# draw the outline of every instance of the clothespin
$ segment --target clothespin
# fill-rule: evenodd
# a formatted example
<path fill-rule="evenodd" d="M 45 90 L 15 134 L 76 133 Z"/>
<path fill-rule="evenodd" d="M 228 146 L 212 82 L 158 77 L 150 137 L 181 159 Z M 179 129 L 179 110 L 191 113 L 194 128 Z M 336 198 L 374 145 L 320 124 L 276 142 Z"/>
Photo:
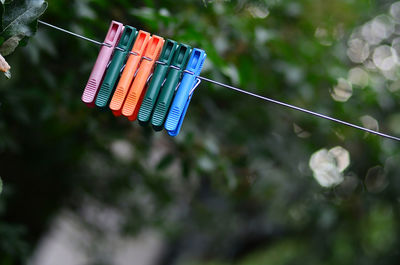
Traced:
<path fill-rule="evenodd" d="M 107 70 L 95 102 L 97 107 L 105 107 L 109 101 L 112 92 L 114 88 L 116 82 L 120 75 L 120 71 L 126 59 L 128 53 L 132 46 L 134 40 L 137 34 L 137 30 L 130 26 L 125 26 L 124 30 L 115 51 L 112 59 L 110 65 Z"/>
<path fill-rule="evenodd" d="M 82 101 L 91 107 L 94 106 L 94 102 L 102 80 L 108 64 L 110 60 L 117 42 L 119 39 L 124 27 L 120 22 L 112 21 L 109 29 L 94 66 L 90 75 L 89 80 L 84 90 L 82 97 Z"/>
<path fill-rule="evenodd" d="M 194 91 L 200 83 L 201 80 L 197 78 L 200 74 L 204 62 L 206 58 L 206 54 L 203 50 L 195 48 L 193 50 L 187 66 L 185 70 L 183 76 L 181 83 L 177 91 L 166 120 L 165 124 L 165 128 L 170 136 L 177 136 L 179 133 L 181 127 L 188 107 Z"/>
<path fill-rule="evenodd" d="M 144 52 L 150 39 L 150 33 L 140 30 L 137 36 L 134 44 L 131 51 L 129 53 L 129 57 L 125 66 L 122 72 L 122 74 L 111 100 L 110 104 L 110 108 L 115 116 L 121 116 L 122 108 L 129 90 L 142 58 Z"/>
<path fill-rule="evenodd" d="M 144 126 L 149 122 L 151 115 L 161 87 L 165 79 L 169 67 L 173 57 L 176 49 L 178 45 L 177 42 L 168 39 L 165 43 L 163 49 L 159 58 L 155 69 L 150 83 L 146 93 L 139 111 L 138 118 L 139 123 Z"/>
<path fill-rule="evenodd" d="M 131 86 L 124 104 L 122 110 L 122 114 L 132 121 L 136 120 L 144 95 L 145 87 L 148 81 L 151 77 L 151 73 L 153 69 L 156 60 L 158 59 L 164 44 L 164 38 L 154 35 L 149 42 L 143 57 L 140 67 L 134 80 Z"/>
<path fill-rule="evenodd" d="M 154 130 L 158 131 L 162 130 L 164 123 L 166 117 L 171 103 L 175 92 L 177 88 L 182 75 L 183 69 L 187 64 L 188 59 L 191 51 L 191 47 L 181 43 L 178 47 L 171 64 L 169 72 L 160 92 L 154 111 L 152 115 L 151 122 Z M 139 119 L 140 117 L 140 111 L 139 113 Z"/>

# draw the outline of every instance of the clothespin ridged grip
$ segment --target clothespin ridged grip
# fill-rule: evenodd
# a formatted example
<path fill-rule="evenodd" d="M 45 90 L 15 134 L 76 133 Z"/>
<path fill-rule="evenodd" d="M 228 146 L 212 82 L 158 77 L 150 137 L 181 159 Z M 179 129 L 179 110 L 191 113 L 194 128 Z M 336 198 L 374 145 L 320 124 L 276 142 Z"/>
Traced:
<path fill-rule="evenodd" d="M 108 64 L 110 60 L 117 42 L 119 39 L 124 27 L 120 22 L 112 21 L 109 29 L 105 39 L 95 63 L 90 76 L 87 84 L 84 90 L 82 97 L 82 101 L 89 106 L 93 106 L 101 83 Z"/>

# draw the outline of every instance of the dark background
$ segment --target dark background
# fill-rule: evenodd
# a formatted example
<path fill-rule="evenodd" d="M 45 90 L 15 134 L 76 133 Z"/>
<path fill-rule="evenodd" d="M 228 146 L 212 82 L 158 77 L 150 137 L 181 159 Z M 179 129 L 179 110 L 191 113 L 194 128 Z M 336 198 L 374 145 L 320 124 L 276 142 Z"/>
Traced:
<path fill-rule="evenodd" d="M 7 58 L 12 68 L 12 80 L 0 75 L 0 176 L 5 184 L 0 199 L 0 265 L 25 264 L 35 252 L 39 242 L 61 211 L 68 211 L 85 224 L 85 229 L 99 238 L 103 237 L 106 229 L 85 214 L 85 205 L 94 203 L 107 220 L 109 208 L 118 215 L 120 221 L 111 231 L 125 237 L 133 237 L 145 229 L 153 229 L 164 236 L 165 247 L 156 264 L 376 264 L 397 264 L 400 257 L 399 249 L 400 209 L 399 147 L 398 143 L 264 102 L 257 99 L 203 82 L 194 95 L 179 138 L 171 138 L 164 132 L 158 133 L 122 118 L 115 118 L 110 111 L 87 108 L 80 98 L 98 52 L 95 45 L 40 25 L 37 34 L 28 44 Z M 366 126 L 365 115 L 373 117 L 381 131 L 400 135 L 399 70 L 397 63 L 388 73 L 376 66 L 381 54 L 373 52 L 384 44 L 397 54 L 396 38 L 400 37 L 399 20 L 390 1 L 339 0 L 257 1 L 111 1 L 101 0 L 71 1 L 51 0 L 42 20 L 101 41 L 112 19 L 150 32 L 204 49 L 209 55 L 202 75 L 260 94 Z M 344 181 L 327 189 L 318 184 L 309 165 L 311 155 L 321 149 L 328 149 L 339 145 L 350 153 L 350 165 L 342 174 Z M 349 56 L 351 43 L 362 27 L 377 18 L 389 21 L 386 28 L 364 28 L 368 33 L 381 36 L 378 42 L 364 40 L 370 52 L 364 62 L 357 62 Z M 331 97 L 337 83 L 350 85 L 349 72 L 356 67 L 364 72 L 363 85 L 352 83 L 352 96 L 342 102 Z M 93 251 L 87 264 L 114 264 Z"/>

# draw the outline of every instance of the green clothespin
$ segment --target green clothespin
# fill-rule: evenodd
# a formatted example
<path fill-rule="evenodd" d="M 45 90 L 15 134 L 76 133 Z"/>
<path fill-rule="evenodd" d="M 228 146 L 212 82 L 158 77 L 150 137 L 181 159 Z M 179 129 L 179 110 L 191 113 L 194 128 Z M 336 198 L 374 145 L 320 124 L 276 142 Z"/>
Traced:
<path fill-rule="evenodd" d="M 146 93 L 139 111 L 138 118 L 139 123 L 143 126 L 147 125 L 149 121 L 155 104 L 161 87 L 165 79 L 169 67 L 173 58 L 175 52 L 178 45 L 175 41 L 168 39 L 165 43 L 161 54 L 157 62 L 157 65 Z"/>
<path fill-rule="evenodd" d="M 116 83 L 120 75 L 121 69 L 126 60 L 128 54 L 133 44 L 137 34 L 137 30 L 133 27 L 129 26 L 125 26 L 124 30 L 120 39 L 118 45 L 115 49 L 114 54 L 106 73 L 99 91 L 95 102 L 96 106 L 101 107 L 106 107 L 108 103 L 113 90 Z"/>
<path fill-rule="evenodd" d="M 175 91 L 180 80 L 182 72 L 186 65 L 191 51 L 191 47 L 184 44 L 180 44 L 175 54 L 170 67 L 171 68 L 161 90 L 151 121 L 153 128 L 157 131 L 162 130 L 165 120 L 167 114 L 173 98 Z"/>

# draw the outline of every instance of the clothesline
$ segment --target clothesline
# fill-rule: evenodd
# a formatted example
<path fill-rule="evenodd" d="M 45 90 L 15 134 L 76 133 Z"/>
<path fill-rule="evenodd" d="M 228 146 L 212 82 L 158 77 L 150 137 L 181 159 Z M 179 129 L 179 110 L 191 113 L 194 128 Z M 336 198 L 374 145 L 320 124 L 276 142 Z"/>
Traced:
<path fill-rule="evenodd" d="M 277 105 L 282 106 L 305 113 L 311 115 L 331 121 L 369 133 L 373 134 L 396 141 L 400 141 L 400 137 L 393 136 L 363 127 L 358 125 L 335 118 L 316 112 L 293 105 L 273 99 L 257 94 L 229 85 L 201 76 L 197 77 L 203 81 L 204 81 L 223 87 L 230 89 L 234 91 L 254 97 Z M 67 30 L 48 23 L 43 21 L 38 20 L 39 23 L 52 28 L 79 38 L 93 43 L 97 45 L 104 46 L 108 46 L 106 43 L 100 42 Z"/>

